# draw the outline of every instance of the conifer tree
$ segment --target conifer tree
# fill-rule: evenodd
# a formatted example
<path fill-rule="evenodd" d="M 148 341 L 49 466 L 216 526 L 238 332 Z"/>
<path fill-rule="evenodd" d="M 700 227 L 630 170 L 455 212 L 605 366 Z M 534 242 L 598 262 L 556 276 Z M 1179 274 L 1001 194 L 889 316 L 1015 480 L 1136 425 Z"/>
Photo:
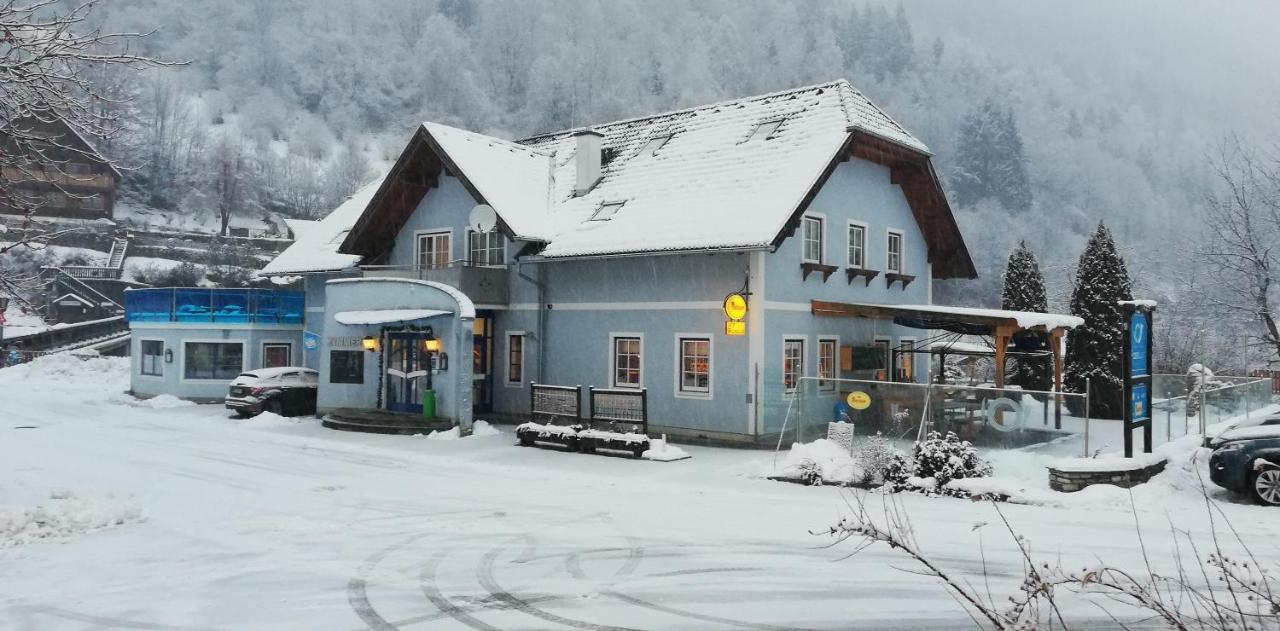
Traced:
<path fill-rule="evenodd" d="M 1123 314 L 1118 301 L 1131 299 L 1131 285 L 1124 262 L 1117 251 L 1109 230 L 1100 222 L 1079 260 L 1071 303 L 1071 313 L 1084 319 L 1085 323 L 1068 334 L 1065 368 L 1067 389 L 1076 392 L 1084 392 L 1087 378 L 1090 384 L 1090 415 L 1095 418 L 1117 419 L 1123 417 L 1123 376 L 1122 372 Z M 1077 415 L 1084 411 L 1077 400 L 1071 399 L 1072 411 Z"/>
<path fill-rule="evenodd" d="M 1027 247 L 1024 240 L 1010 254 L 1006 266 L 1002 296 L 1002 310 L 1048 313 L 1048 306 L 1044 280 L 1034 253 Z M 1050 390 L 1052 385 L 1052 358 L 1043 356 L 1025 357 L 1014 358 L 1012 368 L 1008 373 L 1008 383 L 1018 385 L 1027 390 Z M 1017 346 L 1023 350 L 1047 349 L 1048 335 L 1042 332 L 1023 332 L 1016 337 Z"/>
<path fill-rule="evenodd" d="M 963 119 L 958 130 L 956 168 L 952 183 L 956 201 L 961 206 L 970 206 L 986 199 L 993 199 L 1012 212 L 1025 212 L 1031 207 L 1033 199 L 1025 151 L 1014 113 L 1010 108 L 988 98 L 982 105 Z"/>

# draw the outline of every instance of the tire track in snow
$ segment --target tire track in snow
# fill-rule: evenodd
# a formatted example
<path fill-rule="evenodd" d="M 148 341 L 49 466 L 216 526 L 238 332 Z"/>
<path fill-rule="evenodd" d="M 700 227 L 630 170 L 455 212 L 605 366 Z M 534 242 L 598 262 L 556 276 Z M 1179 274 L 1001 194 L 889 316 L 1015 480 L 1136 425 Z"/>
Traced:
<path fill-rule="evenodd" d="M 370 602 L 368 595 L 369 578 L 375 568 L 391 554 L 417 541 L 429 536 L 434 533 L 420 533 L 386 547 L 367 558 L 357 570 L 356 575 L 349 580 L 347 589 L 348 603 L 359 618 L 373 631 L 398 631 L 399 627 L 394 625 L 377 612 Z"/>

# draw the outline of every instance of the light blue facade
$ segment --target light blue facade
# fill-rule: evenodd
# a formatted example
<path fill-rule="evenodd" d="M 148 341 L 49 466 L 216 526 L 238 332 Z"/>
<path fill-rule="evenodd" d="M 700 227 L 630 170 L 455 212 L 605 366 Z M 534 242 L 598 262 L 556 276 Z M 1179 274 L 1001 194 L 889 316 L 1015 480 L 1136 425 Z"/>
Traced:
<path fill-rule="evenodd" d="M 228 393 L 229 379 L 190 379 L 185 373 L 188 356 L 187 344 L 212 342 L 238 344 L 242 346 L 242 362 L 240 372 L 264 367 L 264 345 L 288 345 L 291 358 L 290 364 L 297 364 L 302 354 L 301 328 L 297 325 L 237 324 L 220 325 L 147 322 L 131 322 L 130 356 L 131 360 L 131 392 L 137 396 L 150 397 L 165 394 L 200 402 L 221 402 Z M 142 344 L 146 341 L 161 341 L 163 345 L 162 359 L 149 369 L 152 374 L 144 374 Z"/>

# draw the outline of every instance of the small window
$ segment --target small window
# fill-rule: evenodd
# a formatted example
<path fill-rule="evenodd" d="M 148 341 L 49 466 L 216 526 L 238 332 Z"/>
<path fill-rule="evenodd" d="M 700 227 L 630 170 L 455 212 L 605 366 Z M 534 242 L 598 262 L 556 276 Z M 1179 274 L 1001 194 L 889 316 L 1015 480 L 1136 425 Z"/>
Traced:
<path fill-rule="evenodd" d="M 914 382 L 914 374 L 913 365 L 915 341 L 913 340 L 902 339 L 899 343 L 895 368 L 896 374 L 896 381 L 903 382 Z"/>
<path fill-rule="evenodd" d="M 784 121 L 780 118 L 760 123 L 749 138 L 748 142 L 768 140 L 776 136 L 778 130 Z"/>
<path fill-rule="evenodd" d="M 882 381 L 887 380 L 890 369 L 890 341 L 886 339 L 879 339 L 874 341 L 874 345 L 881 357 L 880 365 L 883 367 L 883 370 L 878 370 L 876 378 Z"/>
<path fill-rule="evenodd" d="M 243 355 L 243 344 L 238 342 L 233 343 L 203 342 L 185 342 L 184 347 L 184 378 L 191 380 L 232 380 L 244 370 Z"/>
<path fill-rule="evenodd" d="M 420 268 L 432 269 L 448 267 L 451 259 L 450 242 L 451 236 L 449 232 L 437 232 L 417 235 L 417 263 Z"/>
<path fill-rule="evenodd" d="M 91 166 L 85 163 L 75 162 L 69 162 L 64 165 L 63 169 L 67 174 L 81 176 L 91 174 Z"/>
<path fill-rule="evenodd" d="M 523 380 L 524 350 L 524 333 L 509 333 L 507 337 L 507 371 L 506 380 L 508 384 L 520 384 Z"/>
<path fill-rule="evenodd" d="M 494 229 L 484 233 L 468 230 L 469 261 L 472 266 L 501 266 L 505 264 L 505 239 L 500 231 Z"/>
<path fill-rule="evenodd" d="M 140 367 L 140 374 L 148 376 L 163 376 L 163 362 L 164 342 L 160 340 L 142 340 L 140 347 L 141 358 Z"/>
<path fill-rule="evenodd" d="M 291 351 L 292 345 L 288 343 L 268 343 L 263 345 L 262 364 L 262 368 L 271 368 L 291 366 Z"/>
<path fill-rule="evenodd" d="M 364 384 L 364 351 L 352 351 L 339 350 L 330 352 L 330 383 L 341 384 Z"/>
<path fill-rule="evenodd" d="M 637 156 L 652 156 L 660 149 L 671 139 L 671 135 L 666 135 L 662 136 L 658 136 L 651 139 L 646 143 Z"/>
<path fill-rule="evenodd" d="M 45 205 L 55 207 L 65 207 L 67 204 L 67 196 L 65 193 L 58 191 L 51 191 L 46 193 L 45 194 Z"/>
<path fill-rule="evenodd" d="M 863 225 L 851 224 L 848 227 L 848 251 L 847 266 L 854 268 L 865 268 L 865 235 L 866 229 Z"/>
<path fill-rule="evenodd" d="M 802 245 L 804 262 L 821 263 L 823 248 L 823 221 L 820 217 L 806 216 L 803 219 Z"/>
<path fill-rule="evenodd" d="M 590 219 L 592 221 L 603 221 L 611 219 L 623 206 L 625 202 L 604 203 L 599 209 L 597 209 Z"/>
<path fill-rule="evenodd" d="M 642 340 L 638 337 L 612 337 L 612 387 L 640 388 L 642 384 Z"/>
<path fill-rule="evenodd" d="M 783 376 L 784 388 L 786 392 L 795 392 L 799 385 L 800 379 L 803 375 L 804 349 L 804 339 L 785 339 L 784 343 L 783 364 Z"/>
<path fill-rule="evenodd" d="M 95 194 L 83 197 L 79 199 L 81 208 L 89 210 L 100 210 L 104 209 L 104 198 L 100 195 Z"/>
<path fill-rule="evenodd" d="M 887 253 L 886 264 L 887 272 L 892 273 L 902 273 L 903 269 L 903 237 L 901 233 L 889 230 L 887 240 Z"/>
<path fill-rule="evenodd" d="M 679 360 L 679 392 L 705 395 L 710 393 L 711 361 L 711 338 L 689 338 L 679 338 L 680 355 Z"/>
<path fill-rule="evenodd" d="M 838 340 L 834 339 L 819 339 L 818 344 L 818 361 L 817 368 L 819 389 L 830 391 L 835 389 L 836 359 Z"/>

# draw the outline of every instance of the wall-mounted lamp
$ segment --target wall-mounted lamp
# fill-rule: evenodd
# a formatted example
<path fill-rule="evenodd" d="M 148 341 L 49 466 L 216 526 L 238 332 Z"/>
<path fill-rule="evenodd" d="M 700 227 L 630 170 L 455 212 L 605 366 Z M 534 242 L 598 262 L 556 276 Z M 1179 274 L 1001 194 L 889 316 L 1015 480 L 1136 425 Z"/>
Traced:
<path fill-rule="evenodd" d="M 365 336 L 362 340 L 362 347 L 367 351 L 372 352 L 376 352 L 379 346 L 377 337 L 372 336 Z"/>
<path fill-rule="evenodd" d="M 173 349 L 166 349 L 164 352 L 164 362 L 167 364 L 171 364 L 173 361 Z"/>
<path fill-rule="evenodd" d="M 441 343 L 439 339 L 426 339 L 424 345 L 425 350 L 429 352 L 439 352 L 441 349 Z"/>

